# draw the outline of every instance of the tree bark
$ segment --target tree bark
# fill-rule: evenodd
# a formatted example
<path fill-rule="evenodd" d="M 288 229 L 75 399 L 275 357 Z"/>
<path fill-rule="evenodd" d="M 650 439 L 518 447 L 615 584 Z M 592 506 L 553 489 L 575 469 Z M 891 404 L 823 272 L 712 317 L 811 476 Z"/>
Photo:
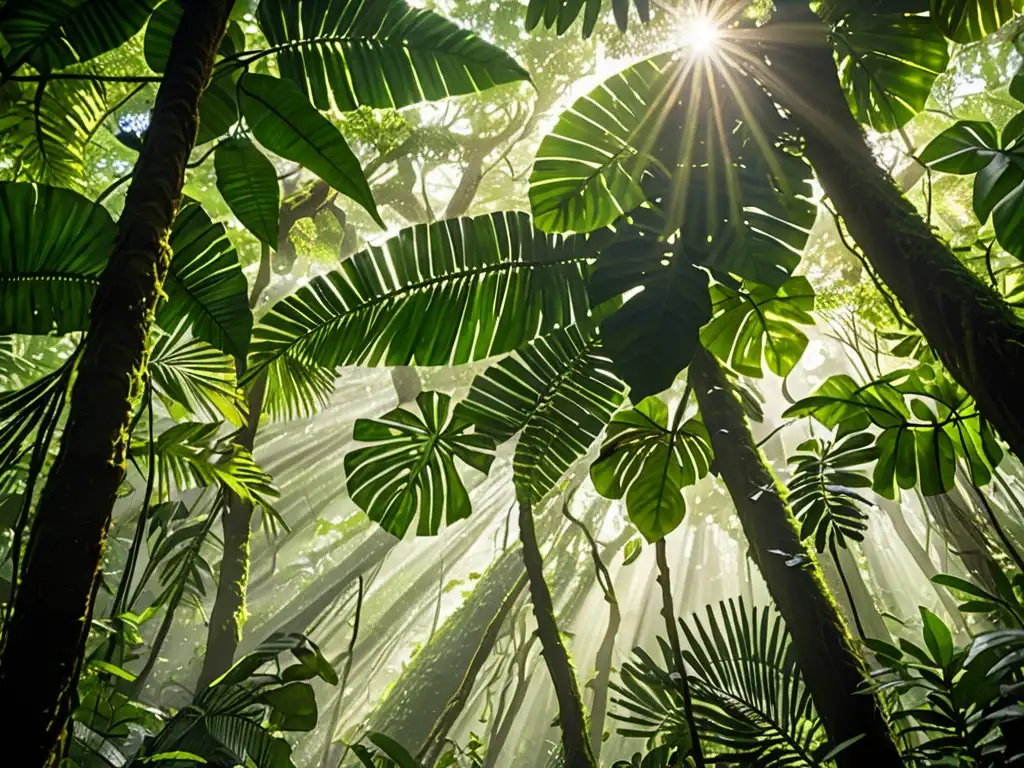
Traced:
<path fill-rule="evenodd" d="M 1000 296 L 965 267 L 934 234 L 875 159 L 859 125 L 851 113 L 838 78 L 826 28 L 805 3 L 789 3 L 776 15 L 781 22 L 793 22 L 790 33 L 778 35 L 786 42 L 770 47 L 771 66 L 757 69 L 776 99 L 791 112 L 805 140 L 804 156 L 810 161 L 824 190 L 844 220 L 848 230 L 882 280 L 890 288 L 952 376 L 973 396 L 982 415 L 991 423 L 1017 456 L 1024 458 L 1024 414 L 1019 395 L 1024 388 L 1024 325 Z"/>
<path fill-rule="evenodd" d="M 91 308 L 91 320 L 58 458 L 49 476 L 37 511 L 33 539 L 0 664 L 0 700 L 12 704 L 4 727 L 18 734 L 23 767 L 52 766 L 59 761 L 90 622 L 105 542 L 118 486 L 124 477 L 132 401 L 139 393 L 147 356 L 147 340 L 170 261 L 168 235 L 180 202 L 185 170 L 197 133 L 199 100 L 207 84 L 233 2 L 229 0 L 195 0 L 187 4 L 172 43 L 169 61 L 118 226 L 118 237 Z"/>
<path fill-rule="evenodd" d="M 555 689 L 558 705 L 565 768 L 596 768 L 597 764 L 587 737 L 586 717 L 578 684 L 569 656 L 561 639 L 554 613 L 552 599 L 543 575 L 543 563 L 537 540 L 531 505 L 520 501 L 519 508 L 520 537 L 523 545 L 523 558 L 527 573 L 534 614 L 538 625 L 537 632 L 541 643 L 542 653 Z"/>
<path fill-rule="evenodd" d="M 876 699 L 862 691 L 866 669 L 855 649 L 849 631 L 823 581 L 816 559 L 800 540 L 796 523 L 781 489 L 756 446 L 744 416 L 742 407 L 717 360 L 705 350 L 698 349 L 689 368 L 689 377 L 715 452 L 715 465 L 730 494 L 755 560 L 791 635 L 797 659 L 832 746 L 865 734 L 836 757 L 838 768 L 902 768 L 903 764 Z M 789 556 L 801 556 L 807 564 L 790 567 L 786 564 Z"/>

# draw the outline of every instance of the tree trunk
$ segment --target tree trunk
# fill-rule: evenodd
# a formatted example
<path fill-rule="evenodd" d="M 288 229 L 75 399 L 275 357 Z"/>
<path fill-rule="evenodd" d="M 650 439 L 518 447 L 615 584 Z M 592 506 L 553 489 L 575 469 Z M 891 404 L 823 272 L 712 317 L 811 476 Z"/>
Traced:
<path fill-rule="evenodd" d="M 814 555 L 801 542 L 793 515 L 774 476 L 758 450 L 746 422 L 741 405 L 717 360 L 708 351 L 698 349 L 690 366 L 689 377 L 714 448 L 715 465 L 730 494 L 755 560 L 791 635 L 798 662 L 832 746 L 865 734 L 836 758 L 838 768 L 902 768 L 902 762 L 876 699 L 861 690 L 865 679 L 864 662 L 855 651 L 849 631 L 825 586 Z M 785 562 L 794 554 L 807 559 L 807 565 L 790 567 Z"/>
<path fill-rule="evenodd" d="M 199 99 L 210 78 L 216 52 L 226 26 L 233 0 L 195 0 L 187 4 L 172 44 L 169 61 L 119 222 L 117 240 L 92 305 L 90 326 L 71 399 L 70 411 L 58 456 L 39 503 L 29 555 L 10 624 L 0 670 L 0 700 L 12 705 L 4 727 L 19 735 L 20 765 L 30 768 L 58 763 L 90 623 L 99 571 L 116 492 L 124 476 L 132 400 L 140 393 L 152 320 L 170 262 L 168 235 L 179 205 L 186 164 L 196 139 Z"/>
<path fill-rule="evenodd" d="M 578 684 L 569 656 L 562 641 L 555 618 L 552 599 L 543 575 L 543 563 L 536 536 L 531 505 L 520 501 L 519 508 L 520 535 L 523 546 L 523 558 L 527 572 L 532 603 L 543 656 L 555 689 L 558 706 L 565 768 L 596 768 L 596 762 L 587 737 L 586 717 Z"/>
<path fill-rule="evenodd" d="M 877 162 L 849 108 L 836 71 L 831 45 L 826 41 L 826 29 L 805 3 L 788 3 L 778 15 L 781 21 L 794 22 L 784 43 L 770 48 L 771 67 L 757 69 L 776 98 L 791 112 L 805 140 L 804 156 L 810 161 L 825 192 L 832 201 L 864 255 L 897 298 L 953 377 L 973 396 L 980 411 L 1019 458 L 1024 458 L 1024 412 L 1018 395 L 1024 388 L 1024 326 L 1004 300 L 970 271 L 933 233 Z M 793 39 L 810 32 L 808 39 Z"/>

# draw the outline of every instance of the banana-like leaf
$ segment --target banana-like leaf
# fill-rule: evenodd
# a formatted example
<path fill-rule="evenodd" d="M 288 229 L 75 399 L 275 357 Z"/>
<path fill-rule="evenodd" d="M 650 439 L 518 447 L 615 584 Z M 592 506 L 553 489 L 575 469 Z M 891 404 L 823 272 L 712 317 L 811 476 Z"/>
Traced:
<path fill-rule="evenodd" d="M 262 0 L 257 11 L 257 20 L 268 41 L 282 77 L 297 85 L 318 109 L 349 111 L 359 107 L 400 108 L 422 101 L 478 92 L 500 84 L 529 79 L 529 74 L 504 51 L 430 10 L 410 7 L 404 0 Z"/>
<path fill-rule="evenodd" d="M 777 291 L 755 285 L 751 290 L 738 292 L 718 283 L 710 288 L 715 317 L 701 332 L 702 345 L 741 375 L 760 378 L 763 374 L 762 356 L 773 374 L 784 377 L 791 372 L 802 356 L 808 344 L 808 337 L 796 325 L 812 325 L 814 321 L 810 313 L 814 308 L 815 295 L 809 281 L 803 276 L 792 278 Z"/>
<path fill-rule="evenodd" d="M 9 0 L 0 12 L 0 27 L 11 49 L 4 57 L 8 68 L 15 68 L 26 61 L 39 70 L 45 72 L 88 61 L 125 43 L 143 27 L 159 0 Z"/>
<path fill-rule="evenodd" d="M 271 309 L 255 329 L 247 376 L 250 380 L 268 367 L 281 384 L 306 384 L 309 378 L 290 373 L 291 359 L 330 372 L 340 365 L 449 365 L 469 362 L 508 352 L 555 327 L 571 325 L 589 312 L 584 281 L 588 263 L 603 240 L 601 236 L 549 237 L 535 230 L 528 215 L 509 212 L 412 226 L 381 246 L 368 249 L 346 260 L 339 270 L 318 277 Z M 301 401 L 314 403 L 319 398 L 313 392 Z"/>
<path fill-rule="evenodd" d="M 930 16 L 943 34 L 959 43 L 975 42 L 994 32 L 1013 19 L 1016 12 L 1024 11 L 1024 2 L 1020 0 L 931 0 Z"/>
<path fill-rule="evenodd" d="M 700 419 L 692 418 L 683 423 L 679 410 L 670 428 L 668 406 L 660 399 L 652 397 L 646 399 L 634 408 L 613 418 L 599 456 L 589 471 L 595 487 L 602 496 L 613 499 L 625 498 L 628 516 L 649 542 L 657 541 L 679 526 L 685 516 L 685 502 L 683 490 L 708 474 L 712 457 L 712 451 L 707 431 Z"/>
<path fill-rule="evenodd" d="M 582 34 L 585 39 L 592 35 L 603 6 L 607 5 L 604 0 L 530 0 L 527 9 L 525 24 L 527 31 L 532 31 L 541 21 L 547 29 L 555 27 L 558 35 L 564 34 L 583 11 Z M 620 31 L 625 32 L 628 25 L 630 4 L 634 6 L 641 22 L 647 24 L 650 19 L 650 0 L 610 0 L 615 21 Z"/>
<path fill-rule="evenodd" d="M 170 244 L 173 254 L 164 289 L 168 298 L 158 306 L 157 321 L 164 329 L 174 330 L 183 321 L 187 322 L 194 336 L 241 360 L 245 360 L 252 328 L 252 315 L 248 302 L 248 284 L 241 270 L 237 254 L 222 224 L 214 223 L 198 203 L 191 201 L 183 205 L 174 221 L 170 235 Z"/>
<path fill-rule="evenodd" d="M 886 133 L 902 127 L 924 108 L 936 78 L 945 70 L 949 60 L 948 42 L 933 21 L 912 11 L 878 12 L 857 3 L 851 12 L 833 25 L 832 34 L 837 53 L 840 76 L 853 114 L 862 123 L 881 133 Z"/>
<path fill-rule="evenodd" d="M 871 505 L 856 489 L 871 488 L 871 480 L 859 468 L 878 459 L 879 452 L 872 435 L 861 431 L 836 442 L 811 439 L 799 445 L 796 454 L 788 459 L 793 473 L 788 485 L 790 502 L 795 516 L 801 525 L 800 535 L 802 539 L 814 538 L 816 548 L 819 553 L 847 546 L 847 540 L 863 541 L 868 517 L 862 509 Z"/>
<path fill-rule="evenodd" d="M 0 251 L 0 333 L 47 334 L 55 330 L 59 334 L 85 330 L 89 323 L 89 309 L 102 272 L 113 249 L 117 228 L 104 208 L 69 190 L 17 182 L 2 182 L 0 186 L 0 239 L 5 245 Z"/>
<path fill-rule="evenodd" d="M 978 487 L 989 483 L 1003 453 L 989 424 L 982 420 L 973 400 L 949 376 L 925 364 L 913 369 L 895 371 L 865 385 L 860 385 L 846 374 L 830 377 L 812 395 L 797 402 L 783 414 L 784 418 L 811 416 L 829 429 L 837 428 L 837 436 L 841 437 L 870 429 L 877 432 L 878 459 L 873 469 L 872 486 L 874 491 L 889 499 L 898 498 L 898 489 L 912 489 L 918 484 L 923 495 L 935 495 L 948 492 L 953 488 L 958 459 L 963 460 L 970 478 Z"/>
<path fill-rule="evenodd" d="M 610 362 L 602 353 L 599 335 L 594 329 L 576 325 L 551 332 L 533 341 L 489 368 L 475 379 L 468 397 L 455 409 L 476 424 L 477 430 L 501 443 L 521 432 L 514 456 L 514 478 L 518 494 L 528 503 L 539 504 L 572 466 L 586 454 L 623 400 L 625 386 L 610 370 Z"/>
<path fill-rule="evenodd" d="M 248 139 L 234 138 L 220 142 L 215 151 L 214 162 L 218 189 L 228 206 L 244 227 L 270 248 L 277 249 L 278 245 L 281 200 L 277 172 L 272 162 Z"/>
<path fill-rule="evenodd" d="M 451 416 L 450 396 L 435 392 L 423 392 L 416 398 L 419 415 L 398 407 L 377 420 L 357 419 L 354 429 L 354 440 L 374 444 L 347 454 L 344 461 L 349 496 L 369 517 L 394 536 L 402 538 L 418 516 L 417 535 L 436 536 L 443 520 L 449 525 L 470 516 L 472 510 L 469 496 L 455 466 L 455 458 L 486 474 L 493 460 L 494 440 L 488 436 L 469 432 L 472 423 L 458 415 Z"/>
<path fill-rule="evenodd" d="M 314 108 L 295 84 L 290 81 L 260 74 L 245 74 L 239 83 L 241 110 L 255 138 L 265 147 L 280 156 L 297 163 L 318 176 L 334 189 L 349 197 L 368 211 L 374 220 L 383 228 L 384 224 L 379 214 L 367 181 L 358 160 L 337 128 Z"/>
<path fill-rule="evenodd" d="M 86 145 L 105 112 L 105 92 L 101 84 L 85 80 L 40 82 L 35 88 L 25 88 L 21 83 L 11 83 L 4 87 L 20 91 L 0 115 L 0 153 L 19 169 L 21 178 L 80 190 L 85 172 L 84 154 Z"/>

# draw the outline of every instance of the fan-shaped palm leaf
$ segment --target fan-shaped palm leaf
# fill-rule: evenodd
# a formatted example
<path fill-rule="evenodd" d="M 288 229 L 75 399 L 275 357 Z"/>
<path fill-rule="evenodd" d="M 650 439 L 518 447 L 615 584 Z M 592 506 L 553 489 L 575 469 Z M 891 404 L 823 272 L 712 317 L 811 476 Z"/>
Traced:
<path fill-rule="evenodd" d="M 870 505 L 855 489 L 871 487 L 871 480 L 856 468 L 874 461 L 880 454 L 872 436 L 864 433 L 857 433 L 835 443 L 812 439 L 801 444 L 797 449 L 798 453 L 789 459 L 794 474 L 789 483 L 790 501 L 794 513 L 801 525 L 800 535 L 802 540 L 814 536 L 817 552 L 834 551 L 836 546 L 846 548 L 846 540 L 863 541 L 867 517 L 860 507 Z"/>
<path fill-rule="evenodd" d="M 60 334 L 87 329 L 91 301 L 113 246 L 116 228 L 108 212 L 73 191 L 18 182 L 0 182 L 0 241 L 6 245 L 0 251 L 0 333 L 48 334 L 54 330 Z"/>
<path fill-rule="evenodd" d="M 618 499 L 625 497 L 628 515 L 641 533 L 651 542 L 662 538 L 681 524 L 685 513 L 684 488 L 692 485 L 707 474 L 710 468 L 712 452 L 707 430 L 699 419 L 693 418 L 683 422 L 684 403 L 678 404 L 672 427 L 668 424 L 669 412 L 667 405 L 658 398 L 651 397 L 644 400 L 631 410 L 617 415 L 612 421 L 598 459 L 591 467 L 591 477 L 598 492 L 607 498 Z"/>
<path fill-rule="evenodd" d="M 281 77 L 290 80 L 302 89 L 318 109 L 326 111 L 334 106 L 345 112 L 361 106 L 380 108 L 401 108 L 417 102 L 482 91 L 495 85 L 529 79 L 529 75 L 505 52 L 430 10 L 409 7 L 403 0 L 262 0 L 256 17 L 271 47 L 261 55 L 275 54 Z"/>
<path fill-rule="evenodd" d="M 354 440 L 375 444 L 346 454 L 344 461 L 348 490 L 353 501 L 384 529 L 398 537 L 403 537 L 414 519 L 419 516 L 417 535 L 436 535 L 444 519 L 448 525 L 469 516 L 472 510 L 469 496 L 455 466 L 455 458 L 486 474 L 493 460 L 494 441 L 486 435 L 468 433 L 472 423 L 457 414 L 451 417 L 450 396 L 434 392 L 423 392 L 416 398 L 419 415 L 400 408 L 394 409 L 377 420 L 357 419 L 354 430 Z"/>
<path fill-rule="evenodd" d="M 569 326 L 588 311 L 584 280 L 588 262 L 603 241 L 601 237 L 547 237 L 535 230 L 526 213 L 500 213 L 410 227 L 380 247 L 373 247 L 346 260 L 340 269 L 319 277 L 273 307 L 255 329 L 247 377 L 249 381 L 269 367 L 282 384 L 306 384 L 312 377 L 289 374 L 292 359 L 330 371 L 341 364 L 432 365 L 459 364 L 508 352 L 557 326 Z M 307 397 L 290 399 L 315 403 L 316 392 Z"/>
<path fill-rule="evenodd" d="M 591 36 L 606 0 L 530 0 L 527 10 L 525 25 L 528 31 L 533 30 L 542 20 L 546 28 L 556 27 L 557 34 L 562 35 L 576 20 L 583 10 L 582 34 L 585 39 Z M 630 0 L 612 0 L 611 5 L 616 23 L 621 31 L 625 31 L 628 25 Z M 642 23 L 647 23 L 650 19 L 650 0 L 631 0 Z"/>
<path fill-rule="evenodd" d="M 212 420 L 226 419 L 236 426 L 243 426 L 242 405 L 237 387 L 234 364 L 230 358 L 203 341 L 192 337 L 186 332 L 186 324 L 182 324 L 174 333 L 160 332 L 152 349 L 147 370 L 155 389 L 174 417 L 181 415 L 206 418 Z"/>
<path fill-rule="evenodd" d="M 521 432 L 514 457 L 514 478 L 519 495 L 529 503 L 537 504 L 553 489 L 561 478 L 590 448 L 623 400 L 624 386 L 609 370 L 609 361 L 602 353 L 600 339 L 596 329 L 578 325 L 545 334 L 489 368 L 475 379 L 468 397 L 456 410 L 474 422 L 478 430 L 501 443 Z"/>
<path fill-rule="evenodd" d="M 1015 13 L 1024 10 L 1024 2 L 1020 0 L 931 0 L 931 17 L 940 30 L 948 37 L 956 42 L 963 43 L 978 41 L 995 31 L 1014 18 Z"/>

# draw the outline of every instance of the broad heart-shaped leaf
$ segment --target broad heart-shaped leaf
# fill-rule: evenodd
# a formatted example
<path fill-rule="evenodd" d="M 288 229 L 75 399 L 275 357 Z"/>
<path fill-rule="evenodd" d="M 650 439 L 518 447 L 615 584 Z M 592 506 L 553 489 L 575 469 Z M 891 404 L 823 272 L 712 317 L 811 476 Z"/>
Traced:
<path fill-rule="evenodd" d="M 400 108 L 423 101 L 478 92 L 497 85 L 529 79 L 529 74 L 504 51 L 430 10 L 410 7 L 404 0 L 261 0 L 256 17 L 275 57 L 281 77 L 295 83 L 318 109 L 349 111 L 363 105 L 376 108 Z"/>
<path fill-rule="evenodd" d="M 143 27 L 159 0 L 9 0 L 0 12 L 0 27 L 11 49 L 4 58 L 8 68 L 28 61 L 38 70 L 46 72 L 90 60 L 125 43 Z"/>
<path fill-rule="evenodd" d="M 276 170 L 272 162 L 248 139 L 235 138 L 224 141 L 217 145 L 214 161 L 218 188 L 232 212 L 244 226 L 266 245 L 273 249 L 278 247 L 280 204 L 280 191 Z"/>
<path fill-rule="evenodd" d="M 588 294 L 594 307 L 637 288 L 641 289 L 601 323 L 604 346 L 616 374 L 630 385 L 633 400 L 637 401 L 668 389 L 680 371 L 688 365 L 699 342 L 700 329 L 712 316 L 707 274 L 693 265 L 703 260 L 703 255 L 691 253 L 685 241 L 664 242 L 650 231 L 638 226 L 602 250 L 597 267 L 588 284 Z"/>
<path fill-rule="evenodd" d="M 1015 10 L 1020 11 L 1024 5 L 1020 0 L 931 0 L 931 18 L 943 34 L 958 43 L 967 43 L 981 40 L 1013 19 Z"/>
<path fill-rule="evenodd" d="M 0 186 L 0 281 L 0 334 L 48 334 L 55 330 L 58 334 L 86 330 L 89 324 L 89 309 L 103 270 L 113 249 L 116 227 L 107 211 L 79 194 L 68 190 L 19 182 L 2 182 Z"/>
<path fill-rule="evenodd" d="M 247 353 L 252 326 L 252 315 L 248 302 L 248 285 L 239 263 L 238 255 L 221 224 L 213 222 L 198 203 L 189 200 L 182 208 L 175 219 L 170 236 L 170 244 L 173 254 L 164 290 L 168 298 L 158 306 L 157 321 L 164 329 L 173 330 L 184 320 L 188 323 L 195 337 L 242 361 Z"/>
<path fill-rule="evenodd" d="M 455 457 L 486 475 L 493 460 L 494 440 L 488 436 L 469 432 L 471 423 L 458 416 L 451 417 L 450 396 L 435 392 L 423 392 L 417 398 L 418 414 L 397 407 L 377 420 L 357 419 L 354 429 L 354 440 L 374 444 L 347 454 L 344 460 L 348 492 L 354 502 L 385 530 L 397 537 L 404 537 L 414 519 L 418 517 L 417 535 L 436 536 L 443 520 L 449 525 L 468 517 L 472 510 L 469 496 L 455 466 Z"/>
<path fill-rule="evenodd" d="M 380 226 L 384 227 L 361 166 L 338 129 L 314 108 L 294 83 L 266 75 L 245 74 L 239 84 L 241 109 L 254 136 L 263 146 L 282 157 L 297 163 L 318 176 L 334 189 L 349 197 L 366 209 Z"/>
<path fill-rule="evenodd" d="M 514 479 L 520 499 L 535 505 L 542 501 L 564 475 L 590 448 L 623 400 L 625 386 L 610 370 L 610 362 L 602 353 L 600 338 L 595 329 L 576 325 L 553 331 L 531 342 L 489 368 L 475 379 L 468 397 L 455 410 L 474 423 L 479 431 L 501 443 L 521 432 L 514 456 Z"/>
<path fill-rule="evenodd" d="M 873 470 L 872 488 L 885 498 L 898 498 L 898 488 L 909 489 L 918 486 L 924 495 L 937 495 L 953 489 L 957 460 L 962 460 L 971 482 L 979 486 L 988 484 L 1003 454 L 988 423 L 983 421 L 972 400 L 951 378 L 927 365 L 912 369 L 896 371 L 866 385 L 859 385 L 846 375 L 830 377 L 809 397 L 797 402 L 784 413 L 782 417 L 811 416 L 829 428 L 837 428 L 840 437 L 875 427 L 881 431 L 877 436 L 878 459 Z"/>
<path fill-rule="evenodd" d="M 589 312 L 585 282 L 588 264 L 607 235 L 565 237 L 545 235 L 534 228 L 528 214 L 507 212 L 412 226 L 382 245 L 360 252 L 344 262 L 338 270 L 316 278 L 272 308 L 255 329 L 248 376 L 255 376 L 261 369 L 286 369 L 292 359 L 332 371 L 339 365 L 457 365 L 509 352 L 547 331 L 571 325 Z"/>
<path fill-rule="evenodd" d="M 644 400 L 633 409 L 617 415 L 612 420 L 598 460 L 592 465 L 590 473 L 596 489 L 605 498 L 619 499 L 625 496 L 627 512 L 632 522 L 650 543 L 657 541 L 679 526 L 685 514 L 684 488 L 692 485 L 709 472 L 713 452 L 707 430 L 699 419 L 693 418 L 680 425 L 679 413 L 671 428 L 668 424 L 668 407 L 662 400 L 652 397 Z"/>
<path fill-rule="evenodd" d="M 909 13 L 891 12 L 875 12 L 858 2 L 854 11 L 833 26 L 832 33 L 838 59 L 840 77 L 854 116 L 862 123 L 881 133 L 886 133 L 903 126 L 924 108 L 935 79 L 945 70 L 949 60 L 948 42 L 929 18 Z"/>
<path fill-rule="evenodd" d="M 555 26 L 558 35 L 564 34 L 583 11 L 582 35 L 586 39 L 592 35 L 603 6 L 606 6 L 606 0 L 530 0 L 527 9 L 525 24 L 527 31 L 532 31 L 542 20 L 545 28 L 549 29 Z M 630 5 L 634 6 L 641 22 L 646 24 L 650 19 L 650 0 L 610 0 L 615 21 L 620 31 L 625 32 L 628 24 Z"/>
<path fill-rule="evenodd" d="M 758 378 L 763 375 L 762 355 L 771 373 L 786 377 L 799 361 L 807 347 L 808 337 L 796 325 L 811 325 L 814 321 L 810 313 L 814 308 L 815 295 L 809 282 L 804 276 L 792 277 L 777 291 L 757 285 L 748 291 L 737 292 L 718 283 L 711 287 L 711 299 L 715 317 L 701 332 L 701 343 L 739 374 Z"/>
<path fill-rule="evenodd" d="M 789 499 L 796 517 L 801 524 L 800 535 L 802 539 L 813 538 L 818 552 L 835 551 L 836 546 L 845 548 L 847 540 L 863 541 L 867 515 L 862 509 L 871 505 L 856 489 L 871 487 L 871 481 L 859 468 L 878 459 L 879 451 L 871 434 L 861 431 L 835 443 L 812 439 L 798 446 L 798 453 L 788 459 L 793 474 L 789 484 Z"/>

